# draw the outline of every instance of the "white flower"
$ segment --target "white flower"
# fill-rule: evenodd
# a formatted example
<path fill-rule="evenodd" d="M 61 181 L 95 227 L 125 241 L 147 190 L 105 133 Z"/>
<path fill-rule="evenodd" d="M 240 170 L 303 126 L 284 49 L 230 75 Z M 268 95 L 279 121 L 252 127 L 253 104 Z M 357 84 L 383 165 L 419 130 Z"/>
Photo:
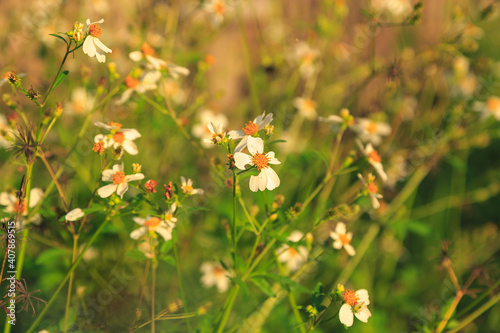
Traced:
<path fill-rule="evenodd" d="M 299 65 L 299 72 L 302 78 L 306 78 L 310 77 L 316 73 L 318 69 L 318 65 L 316 65 L 317 60 L 320 54 L 318 50 L 312 48 L 305 42 L 301 41 L 301 42 L 296 43 L 293 51 L 290 58 L 291 58 L 292 63 Z"/>
<path fill-rule="evenodd" d="M 271 123 L 273 119 L 273 114 L 271 113 L 265 116 L 265 111 L 263 114 L 255 118 L 253 122 L 248 122 L 242 130 L 235 131 L 231 131 L 228 133 L 231 140 L 235 140 L 242 139 L 236 147 L 234 151 L 239 152 L 245 148 L 247 144 L 247 140 L 254 135 Z"/>
<path fill-rule="evenodd" d="M 141 225 L 141 228 L 134 230 L 130 235 L 131 238 L 137 240 L 148 232 L 152 233 L 155 232 L 162 236 L 165 241 L 172 239 L 172 234 L 173 226 L 169 224 L 164 220 L 157 217 L 146 216 L 146 218 L 134 217 L 133 219 L 137 224 Z"/>
<path fill-rule="evenodd" d="M 65 220 L 68 221 L 75 221 L 81 218 L 85 215 L 81 208 L 76 208 L 69 212 L 65 215 Z"/>
<path fill-rule="evenodd" d="M 143 179 L 144 177 L 143 173 L 138 173 L 130 175 L 125 175 L 124 170 L 123 164 L 117 164 L 113 166 L 113 169 L 107 169 L 102 172 L 102 181 L 114 182 L 113 183 L 102 187 L 98 189 L 98 195 L 103 198 L 107 198 L 116 192 L 122 199 L 124 194 L 128 189 L 128 182 Z"/>
<path fill-rule="evenodd" d="M 377 11 L 387 11 L 393 15 L 396 19 L 401 19 L 411 14 L 413 10 L 413 7 L 409 0 L 371 0 L 371 4 L 373 8 Z"/>
<path fill-rule="evenodd" d="M 203 274 L 201 278 L 201 281 L 205 288 L 209 288 L 213 286 L 216 286 L 219 292 L 222 293 L 227 291 L 230 284 L 230 280 L 228 276 L 230 276 L 230 272 L 223 268 L 220 263 L 216 262 L 206 262 L 201 265 L 200 270 Z"/>
<path fill-rule="evenodd" d="M 485 101 L 487 102 L 475 102 L 472 108 L 476 111 L 481 112 L 481 118 L 484 119 L 488 118 L 492 115 L 496 120 L 500 121 L 500 99 L 499 97 L 491 96 Z"/>
<path fill-rule="evenodd" d="M 191 179 L 186 180 L 182 175 L 181 177 L 181 188 L 183 192 L 184 193 L 188 195 L 203 194 L 203 189 L 194 189 L 192 185 L 193 185 L 193 183 Z"/>
<path fill-rule="evenodd" d="M 330 237 L 334 240 L 333 245 L 334 248 L 339 250 L 343 247 L 350 256 L 355 256 L 356 252 L 352 245 L 350 243 L 352 239 L 352 233 L 350 232 L 346 233 L 346 225 L 340 221 L 336 226 L 335 231 L 330 233 Z"/>
<path fill-rule="evenodd" d="M 374 182 L 375 178 L 371 173 L 368 174 L 366 182 L 362 175 L 358 173 L 358 178 L 362 181 L 364 185 L 368 195 L 369 195 L 373 208 L 378 209 L 380 206 L 378 199 L 380 199 L 384 197 L 382 195 L 378 193 L 378 188 L 375 184 Z"/>
<path fill-rule="evenodd" d="M 39 188 L 33 188 L 30 192 L 29 201 L 29 205 L 27 205 L 27 196 L 20 204 L 18 199 L 15 195 L 11 193 L 5 192 L 0 193 L 0 205 L 5 206 L 4 212 L 12 214 L 17 214 L 18 210 L 19 212 L 18 226 L 17 224 L 16 227 L 21 228 L 25 221 L 22 217 L 28 215 L 28 208 L 34 208 L 39 204 L 43 197 L 43 190 Z M 36 214 L 26 221 L 36 225 L 40 224 L 42 220 L 40 214 Z"/>
<path fill-rule="evenodd" d="M 175 223 L 177 222 L 177 218 L 173 216 L 177 208 L 176 203 L 173 203 L 169 208 L 166 213 L 162 216 L 164 221 L 170 226 L 173 228 L 175 227 Z"/>
<path fill-rule="evenodd" d="M 12 146 L 12 140 L 14 135 L 13 131 L 8 124 L 7 118 L 2 114 L 0 114 L 0 148 L 8 148 Z"/>
<path fill-rule="evenodd" d="M 81 87 L 77 87 L 72 90 L 71 97 L 71 101 L 68 105 L 66 112 L 69 114 L 77 114 L 86 113 L 90 112 L 94 104 L 95 97 L 87 92 L 86 88 Z"/>
<path fill-rule="evenodd" d="M 223 126 L 228 123 L 227 117 L 223 114 L 215 114 L 211 109 L 206 109 L 198 113 L 199 115 L 200 123 L 193 125 L 192 129 L 192 133 L 194 136 L 202 139 L 201 141 L 202 145 L 206 148 L 212 148 L 214 147 L 213 143 L 210 139 L 212 139 L 213 135 L 207 127 L 206 124 L 211 122 L 215 124 L 219 122 Z M 205 140 L 210 140 L 209 142 Z"/>
<path fill-rule="evenodd" d="M 206 143 L 210 143 L 216 145 L 222 142 L 222 141 L 225 137 L 227 133 L 222 130 L 224 124 L 220 123 L 215 123 L 210 122 L 207 126 L 207 127 L 212 135 L 212 139 L 204 139 L 203 141 Z"/>
<path fill-rule="evenodd" d="M 90 19 L 86 19 L 87 29 L 87 36 L 83 44 L 83 52 L 91 57 L 95 56 L 100 63 L 105 63 L 105 53 L 112 53 L 112 50 L 107 47 L 100 41 L 98 37 L 102 34 L 102 30 L 97 24 L 103 23 L 105 19 L 95 22 L 90 23 Z"/>
<path fill-rule="evenodd" d="M 224 19 L 225 5 L 224 1 L 220 0 L 209 0 L 204 3 L 204 9 L 210 13 L 211 14 L 212 14 L 213 25 L 216 26 L 222 23 Z"/>
<path fill-rule="evenodd" d="M 316 119 L 317 115 L 316 108 L 316 102 L 308 98 L 306 98 L 298 97 L 294 99 L 293 103 L 295 107 L 299 110 L 299 112 L 303 117 L 307 119 L 312 120 Z"/>
<path fill-rule="evenodd" d="M 131 96 L 133 92 L 143 94 L 148 91 L 152 90 L 156 90 L 158 88 L 157 83 L 161 78 L 161 73 L 158 71 L 151 71 L 149 72 L 145 72 L 139 79 L 127 76 L 125 80 L 125 85 L 127 88 L 122 94 L 122 95 L 118 101 L 114 102 L 118 105 L 124 104 Z"/>
<path fill-rule="evenodd" d="M 170 78 L 165 78 L 167 79 L 162 80 L 161 87 L 160 91 L 164 94 L 166 98 L 172 99 L 176 104 L 182 104 L 186 101 L 187 95 L 187 94 L 181 87 L 178 81 Z"/>
<path fill-rule="evenodd" d="M 136 144 L 132 141 L 142 136 L 136 129 L 122 129 L 122 124 L 113 122 L 110 122 L 107 124 L 101 122 L 97 122 L 93 125 L 106 129 L 112 133 L 106 135 L 100 134 L 97 135 L 94 140 L 97 143 L 102 141 L 104 144 L 104 148 L 112 147 L 115 149 L 121 147 L 128 153 L 132 155 L 138 154 L 138 150 Z"/>
<path fill-rule="evenodd" d="M 297 246 L 296 249 L 293 247 L 291 247 L 287 244 L 283 244 L 276 252 L 278 256 L 279 261 L 286 264 L 290 272 L 291 271 L 295 271 L 301 267 L 307 260 L 308 254 L 309 252 L 305 246 Z M 303 233 L 297 230 L 291 233 L 291 235 L 286 239 L 291 242 L 297 242 L 303 239 Z"/>
<path fill-rule="evenodd" d="M 355 315 L 361 322 L 367 323 L 369 317 L 371 317 L 371 312 L 367 307 L 370 303 L 368 291 L 364 289 L 361 289 L 354 292 L 353 290 L 345 290 L 342 294 L 344 303 L 341 307 L 339 313 L 339 318 L 341 323 L 350 328 L 353 324 L 354 318 Z"/>
<path fill-rule="evenodd" d="M 319 121 L 329 123 L 336 124 L 345 124 L 346 128 L 354 124 L 354 118 L 350 113 L 348 109 L 344 108 L 340 110 L 340 116 L 335 115 L 331 115 L 325 118 L 323 117 L 319 117 Z"/>
<path fill-rule="evenodd" d="M 134 62 L 138 62 L 144 59 L 148 62 L 147 68 L 152 70 L 161 71 L 167 71 L 173 78 L 177 79 L 181 75 L 187 76 L 191 72 L 187 68 L 179 66 L 167 61 L 154 57 L 155 51 L 146 43 L 144 43 L 140 51 L 135 51 L 130 53 L 129 56 Z"/>
<path fill-rule="evenodd" d="M 358 134 L 360 139 L 364 142 L 370 142 L 377 147 L 381 142 L 381 136 L 386 136 L 390 135 L 392 131 L 390 126 L 386 123 L 372 121 L 372 120 L 364 118 L 358 118 L 357 121 L 358 123 L 352 126 L 353 130 L 355 130 Z"/>
<path fill-rule="evenodd" d="M 356 140 L 356 142 L 363 153 L 367 158 L 368 162 L 370 163 L 381 178 L 383 182 L 387 182 L 387 176 L 384 170 L 383 166 L 381 162 L 381 158 L 377 151 L 374 149 L 371 143 L 368 143 L 364 148 L 362 143 L 358 140 Z"/>
<path fill-rule="evenodd" d="M 245 153 L 240 152 L 234 153 L 235 164 L 238 169 L 245 170 L 245 165 L 249 164 L 249 165 L 257 167 L 260 172 L 258 176 L 250 176 L 250 180 L 249 187 L 253 192 L 257 192 L 258 190 L 263 191 L 267 188 L 268 190 L 272 190 L 280 185 L 280 180 L 277 174 L 268 164 L 281 164 L 281 162 L 276 159 L 273 152 L 264 153 L 264 144 L 262 139 L 249 136 L 247 141 L 248 151 L 250 152 L 251 156 Z"/>

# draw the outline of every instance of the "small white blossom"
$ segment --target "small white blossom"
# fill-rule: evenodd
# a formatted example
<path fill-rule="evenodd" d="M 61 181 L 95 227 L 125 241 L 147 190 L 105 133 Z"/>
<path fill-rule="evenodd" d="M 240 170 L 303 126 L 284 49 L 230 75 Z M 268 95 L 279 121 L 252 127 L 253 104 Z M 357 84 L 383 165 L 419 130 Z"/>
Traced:
<path fill-rule="evenodd" d="M 387 176 L 384 170 L 383 166 L 381 162 L 381 158 L 377 151 L 374 149 L 371 143 L 369 143 L 364 147 L 362 143 L 358 140 L 355 141 L 358 145 L 360 149 L 367 158 L 368 161 L 373 167 L 378 174 L 384 183 L 385 182 L 387 181 Z"/>
<path fill-rule="evenodd" d="M 222 142 L 222 141 L 225 137 L 227 133 L 222 130 L 224 124 L 220 123 L 215 123 L 210 122 L 207 127 L 212 135 L 212 139 L 204 139 L 203 141 L 206 143 L 210 143 L 216 145 Z"/>
<path fill-rule="evenodd" d="M 158 87 L 157 83 L 161 78 L 161 73 L 157 71 L 150 71 L 144 73 L 139 79 L 127 76 L 125 80 L 125 85 L 127 88 L 122 94 L 119 100 L 115 102 L 117 105 L 121 105 L 128 101 L 134 92 L 138 93 L 143 94 L 151 90 L 156 90 Z"/>
<path fill-rule="evenodd" d="M 97 143 L 102 141 L 104 144 L 104 148 L 112 147 L 115 149 L 121 147 L 128 153 L 132 155 L 138 155 L 138 150 L 136 144 L 132 141 L 142 136 L 136 129 L 122 129 L 122 124 L 113 122 L 110 122 L 107 124 L 100 122 L 96 122 L 94 125 L 102 128 L 111 132 L 106 135 L 102 134 L 98 134 L 93 140 Z"/>
<path fill-rule="evenodd" d="M 481 112 L 481 119 L 486 119 L 492 116 L 498 121 L 500 121 L 500 99 L 499 97 L 491 96 L 485 101 L 487 102 L 478 102 L 474 103 L 473 107 L 475 111 Z"/>
<path fill-rule="evenodd" d="M 228 276 L 230 276 L 230 272 L 223 268 L 220 263 L 216 262 L 206 262 L 201 265 L 200 270 L 203 274 L 201 278 L 201 281 L 204 287 L 209 288 L 213 286 L 216 286 L 219 292 L 222 293 L 226 292 L 228 289 L 230 284 L 230 280 Z"/>
<path fill-rule="evenodd" d="M 334 240 L 333 245 L 334 248 L 339 250 L 343 247 L 350 256 L 355 256 L 356 252 L 354 248 L 350 243 L 352 239 L 352 232 L 346 232 L 346 226 L 343 222 L 339 222 L 336 226 L 335 231 L 330 232 L 330 237 Z"/>
<path fill-rule="evenodd" d="M 97 24 L 103 23 L 104 19 L 94 22 L 90 22 L 90 18 L 86 20 L 87 28 L 87 37 L 86 37 L 82 48 L 84 53 L 91 57 L 95 56 L 100 63 L 105 63 L 105 53 L 112 53 L 112 50 L 107 47 L 100 41 L 98 37 L 102 34 L 102 30 Z"/>
<path fill-rule="evenodd" d="M 125 175 L 124 170 L 123 163 L 114 165 L 112 169 L 107 169 L 102 172 L 102 180 L 105 181 L 111 182 L 113 183 L 99 188 L 97 192 L 100 197 L 105 198 L 110 196 L 116 192 L 122 199 L 124 194 L 128 189 L 128 182 L 133 181 L 144 179 L 144 175 L 141 173 L 137 173 L 130 175 Z"/>
<path fill-rule="evenodd" d="M 68 221 L 76 221 L 81 218 L 85 215 L 81 208 L 76 208 L 69 212 L 65 215 L 65 220 Z"/>
<path fill-rule="evenodd" d="M 206 125 L 207 123 L 220 124 L 224 127 L 228 123 L 228 119 L 224 114 L 216 113 L 209 109 L 205 109 L 198 113 L 200 122 L 193 125 L 192 129 L 192 133 L 195 137 L 203 139 L 201 141 L 203 147 L 208 148 L 212 148 L 214 147 L 212 139 L 214 135 Z"/>
<path fill-rule="evenodd" d="M 193 185 L 193 183 L 191 179 L 186 180 L 182 175 L 181 178 L 181 188 L 184 194 L 191 195 L 202 194 L 204 193 L 203 189 L 194 189 L 192 185 Z"/>
<path fill-rule="evenodd" d="M 316 108 L 316 101 L 315 103 L 312 99 L 306 98 L 299 97 L 295 98 L 293 103 L 295 107 L 299 110 L 299 112 L 303 117 L 307 119 L 312 120 L 316 119 L 317 115 Z"/>
<path fill-rule="evenodd" d="M 367 180 L 364 179 L 362 175 L 358 173 L 358 177 L 363 183 L 365 187 L 365 189 L 370 198 L 373 208 L 377 209 L 381 206 L 378 199 L 380 199 L 384 197 L 382 195 L 378 193 L 378 187 L 376 186 L 374 182 L 375 178 L 370 172 L 369 175 L 368 173 Z"/>
<path fill-rule="evenodd" d="M 290 271 L 295 271 L 301 267 L 307 260 L 308 254 L 309 252 L 305 246 L 300 245 L 295 248 L 291 247 L 287 244 L 283 244 L 276 252 L 278 256 L 278 260 L 282 263 L 286 263 L 287 267 Z M 287 240 L 291 242 L 297 242 L 301 240 L 304 236 L 302 232 L 295 230 L 290 235 Z"/>
<path fill-rule="evenodd" d="M 141 228 L 134 230 L 130 235 L 131 238 L 136 240 L 144 235 L 149 232 L 151 233 L 154 232 L 158 233 L 165 241 L 172 239 L 172 234 L 173 226 L 166 221 L 159 218 L 158 217 L 146 216 L 146 218 L 134 217 L 133 219 L 137 224 L 141 225 Z"/>
<path fill-rule="evenodd" d="M 371 317 L 371 312 L 367 307 L 370 303 L 368 291 L 364 289 L 361 289 L 354 292 L 353 290 L 345 290 L 342 294 L 344 303 L 341 307 L 339 313 L 339 319 L 341 323 L 350 328 L 353 324 L 354 316 L 359 320 L 365 323 L 367 323 L 369 317 Z"/>
<path fill-rule="evenodd" d="M 153 56 L 156 52 L 146 43 L 144 43 L 140 51 L 135 51 L 130 53 L 129 56 L 134 62 L 138 62 L 144 59 L 147 63 L 147 68 L 151 70 L 160 71 L 165 71 L 169 74 L 175 79 L 179 78 L 179 75 L 183 75 L 185 76 L 189 75 L 190 71 L 186 68 L 158 58 Z"/>
<path fill-rule="evenodd" d="M 247 144 L 248 139 L 256 134 L 270 124 L 273 119 L 273 114 L 271 113 L 266 116 L 264 111 L 264 113 L 255 118 L 254 121 L 248 122 L 242 130 L 234 131 L 230 131 L 228 134 L 231 140 L 235 140 L 242 139 L 236 147 L 234 151 L 239 152 L 245 148 Z"/>
<path fill-rule="evenodd" d="M 390 126 L 386 123 L 372 121 L 372 120 L 364 118 L 358 118 L 356 124 L 352 126 L 353 130 L 357 132 L 360 139 L 364 142 L 371 142 L 373 145 L 378 146 L 382 140 L 381 136 L 386 136 L 390 135 L 392 131 Z"/>

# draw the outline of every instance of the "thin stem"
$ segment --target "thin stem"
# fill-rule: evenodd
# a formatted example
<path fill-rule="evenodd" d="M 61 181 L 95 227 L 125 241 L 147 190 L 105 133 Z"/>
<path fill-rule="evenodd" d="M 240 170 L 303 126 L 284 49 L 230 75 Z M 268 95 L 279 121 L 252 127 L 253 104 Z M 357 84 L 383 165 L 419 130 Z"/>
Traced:
<path fill-rule="evenodd" d="M 237 184 L 236 183 L 237 179 L 236 174 L 233 169 L 233 208 L 232 229 L 232 235 L 234 260 L 235 268 L 237 263 L 236 261 L 237 247 L 236 226 L 236 188 Z"/>
<path fill-rule="evenodd" d="M 223 331 L 226 324 L 233 306 L 238 294 L 239 290 L 239 285 L 237 285 L 231 290 L 231 294 L 228 298 L 229 301 L 226 307 L 217 330 L 215 331 L 218 333 L 224 332 Z"/>
<path fill-rule="evenodd" d="M 40 149 L 40 152 L 38 156 L 39 156 L 45 165 L 55 185 L 56 186 L 62 201 L 63 207 L 66 212 L 68 211 L 68 208 L 64 193 L 54 173 L 53 173 L 52 169 L 45 156 L 44 152 Z"/>
<path fill-rule="evenodd" d="M 184 313 L 187 315 L 189 311 L 187 305 L 185 292 L 183 286 L 183 280 L 181 272 L 180 262 L 179 255 L 177 247 L 177 236 L 175 236 L 173 240 L 173 246 L 175 262 L 176 263 L 177 277 L 179 282 L 179 286 L 181 297 L 183 303 Z M 189 317 L 186 317 L 186 323 L 189 333 L 192 330 L 190 322 Z"/>
<path fill-rule="evenodd" d="M 155 295 L 156 279 L 156 275 L 157 267 L 156 258 L 153 258 L 154 262 L 152 264 L 152 278 L 151 299 L 151 310 L 152 314 L 151 329 L 151 333 L 155 333 Z"/>
<path fill-rule="evenodd" d="M 448 333 L 453 333 L 460 332 L 460 331 L 483 313 L 500 301 L 500 293 L 499 293 L 493 297 L 487 302 L 463 320 L 454 328 L 448 331 Z"/>
<path fill-rule="evenodd" d="M 69 309 L 71 300 L 72 288 L 73 281 L 74 277 L 74 272 L 70 273 L 70 277 L 68 285 L 68 290 L 66 303 L 65 314 L 63 330 L 66 333 L 67 331 L 67 325 L 69 314 Z M 78 239 L 79 235 L 74 233 L 73 238 L 73 244 L 72 263 L 76 262 L 75 261 L 78 250 Z"/>
<path fill-rule="evenodd" d="M 436 329 L 435 333 L 440 333 L 443 331 L 454 312 L 464 294 L 462 290 L 458 290 L 456 295 L 446 312 L 443 318 Z"/>

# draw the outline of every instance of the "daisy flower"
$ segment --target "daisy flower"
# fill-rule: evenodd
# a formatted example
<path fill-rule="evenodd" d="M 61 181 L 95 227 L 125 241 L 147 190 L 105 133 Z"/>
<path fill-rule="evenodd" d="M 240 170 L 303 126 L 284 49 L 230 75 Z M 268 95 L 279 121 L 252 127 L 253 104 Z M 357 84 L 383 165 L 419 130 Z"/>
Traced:
<path fill-rule="evenodd" d="M 12 214 L 17 214 L 18 210 L 19 212 L 18 225 L 15 227 L 21 228 L 25 221 L 22 217 L 28 216 L 28 208 L 34 208 L 39 204 L 43 197 L 43 190 L 39 188 L 34 188 L 30 191 L 29 202 L 29 206 L 27 203 L 27 195 L 21 203 L 19 203 L 19 200 L 16 195 L 12 193 L 4 192 L 0 193 L 0 205 L 5 206 L 4 212 Z M 40 214 L 36 214 L 30 218 L 27 222 L 38 225 L 42 220 Z"/>
<path fill-rule="evenodd" d="M 352 245 L 350 243 L 352 239 L 352 233 L 350 232 L 346 233 L 346 225 L 340 221 L 336 226 L 335 231 L 330 232 L 330 237 L 334 240 L 333 245 L 334 248 L 339 250 L 343 247 L 350 256 L 355 256 L 356 252 Z"/>
<path fill-rule="evenodd" d="M 367 158 L 368 162 L 370 163 L 381 178 L 383 182 L 387 182 L 387 176 L 384 170 L 383 166 L 381 162 L 381 158 L 377 151 L 374 149 L 371 143 L 369 143 L 364 147 L 362 143 L 358 140 L 355 141 L 358 145 L 360 149 Z"/>
<path fill-rule="evenodd" d="M 146 216 L 146 218 L 134 217 L 133 220 L 138 224 L 142 226 L 138 229 L 134 230 L 130 235 L 131 238 L 136 240 L 144 235 L 149 232 L 151 234 L 155 232 L 162 236 L 165 241 L 172 239 L 172 234 L 173 226 L 170 225 L 165 221 L 157 217 Z"/>
<path fill-rule="evenodd" d="M 293 63 L 298 64 L 299 68 L 299 73 L 303 78 L 307 78 L 311 76 L 316 73 L 318 69 L 316 63 L 320 53 L 317 49 L 312 48 L 305 42 L 301 41 L 296 44 L 292 53 L 291 58 Z"/>
<path fill-rule="evenodd" d="M 120 105 L 125 103 L 131 96 L 135 92 L 143 94 L 147 91 L 154 90 L 158 89 L 157 83 L 161 77 L 161 73 L 157 71 L 153 71 L 151 72 L 147 72 L 139 78 L 135 78 L 131 76 L 127 76 L 125 80 L 125 85 L 127 88 L 122 94 L 119 100 L 114 103 Z"/>
<path fill-rule="evenodd" d="M 383 197 L 382 195 L 378 193 L 378 188 L 375 184 L 374 182 L 375 178 L 371 173 L 368 174 L 367 179 L 367 180 L 364 179 L 362 175 L 358 173 L 358 177 L 363 183 L 365 187 L 366 194 L 369 195 L 373 208 L 378 209 L 380 206 L 378 199 L 384 198 Z"/>
<path fill-rule="evenodd" d="M 79 114 L 86 113 L 90 112 L 94 104 L 95 97 L 91 94 L 89 94 L 85 88 L 81 87 L 77 87 L 72 90 L 71 97 L 71 101 L 68 106 L 65 112 L 69 114 Z"/>
<path fill-rule="evenodd" d="M 230 272 L 223 268 L 221 264 L 217 262 L 206 262 L 201 265 L 200 270 L 203 274 L 201 278 L 201 281 L 204 287 L 209 288 L 213 286 L 216 286 L 219 292 L 222 293 L 226 292 L 228 289 L 230 284 L 230 280 L 229 278 Z"/>
<path fill-rule="evenodd" d="M 190 72 L 187 68 L 179 66 L 167 61 L 158 58 L 153 56 L 156 52 L 146 43 L 144 43 L 140 51 L 134 51 L 129 54 L 130 59 L 137 62 L 144 60 L 148 63 L 147 66 L 148 69 L 153 69 L 157 71 L 166 71 L 175 79 L 179 78 L 179 74 L 180 75 L 188 76 Z"/>
<path fill-rule="evenodd" d="M 128 182 L 133 181 L 144 179 L 144 175 L 141 173 L 137 173 L 130 175 L 125 175 L 124 170 L 123 163 L 114 165 L 112 169 L 107 169 L 102 172 L 102 180 L 105 181 L 112 182 L 112 184 L 106 185 L 98 189 L 97 193 L 101 198 L 106 198 L 110 196 L 116 192 L 122 199 L 124 194 L 128 189 Z"/>
<path fill-rule="evenodd" d="M 474 103 L 473 107 L 475 111 L 481 112 L 481 118 L 484 119 L 489 118 L 487 117 L 493 116 L 496 120 L 500 121 L 500 98 L 498 97 L 492 96 L 487 99 L 486 102 L 478 102 Z"/>
<path fill-rule="evenodd" d="M 204 3 L 204 9 L 212 15 L 212 17 L 213 25 L 216 26 L 222 23 L 224 19 L 224 14 L 226 7 L 224 1 L 220 0 L 209 0 Z"/>
<path fill-rule="evenodd" d="M 364 142 L 370 142 L 377 147 L 381 142 L 381 136 L 386 136 L 390 135 L 392 131 L 390 126 L 386 123 L 372 121 L 372 120 L 364 118 L 357 118 L 357 124 L 353 125 L 353 129 L 357 132 L 360 139 Z"/>
<path fill-rule="evenodd" d="M 280 185 L 280 180 L 277 174 L 268 164 L 281 164 L 281 162 L 275 158 L 275 154 L 271 151 L 267 153 L 264 153 L 264 144 L 262 139 L 249 136 L 247 142 L 248 151 L 249 151 L 251 155 L 241 152 L 237 152 L 234 154 L 235 164 L 238 169 L 245 170 L 245 165 L 250 164 L 248 165 L 255 166 L 260 171 L 258 176 L 250 176 L 250 180 L 249 187 L 253 192 L 257 192 L 258 190 L 263 191 L 267 188 L 268 190 L 272 190 Z"/>
<path fill-rule="evenodd" d="M 192 133 L 195 137 L 203 139 L 201 141 L 202 145 L 206 148 L 213 148 L 214 146 L 212 139 L 213 138 L 213 134 L 210 130 L 206 125 L 208 123 L 212 123 L 216 124 L 219 123 L 224 126 L 228 123 L 228 119 L 224 114 L 216 113 L 209 109 L 206 109 L 199 112 L 200 123 L 194 124 L 192 128 Z"/>
<path fill-rule="evenodd" d="M 102 29 L 96 24 L 104 23 L 104 19 L 91 23 L 89 19 L 86 20 L 87 28 L 87 35 L 83 44 L 82 48 L 84 53 L 91 57 L 95 56 L 100 63 L 105 63 L 105 53 L 112 53 L 112 50 L 105 46 L 99 39 L 102 33 Z"/>
<path fill-rule="evenodd" d="M 288 244 L 283 244 L 276 252 L 278 256 L 278 260 L 282 263 L 286 263 L 289 271 L 295 271 L 301 267 L 307 260 L 308 254 L 309 252 L 305 246 L 290 247 Z M 291 235 L 286 239 L 291 242 L 299 242 L 304 236 L 302 232 L 296 230 L 291 233 Z"/>
<path fill-rule="evenodd" d="M 323 122 L 335 124 L 343 124 L 343 126 L 348 127 L 349 127 L 354 124 L 354 118 L 350 113 L 348 109 L 344 108 L 340 110 L 340 116 L 335 115 L 331 115 L 325 118 L 323 117 L 319 117 L 319 120 Z"/>
<path fill-rule="evenodd" d="M 176 208 L 176 203 L 173 203 L 164 215 L 162 215 L 163 220 L 170 226 L 173 228 L 175 227 L 175 223 L 177 222 L 177 218 L 174 216 L 177 206 Z"/>
<path fill-rule="evenodd" d="M 194 189 L 192 185 L 193 185 L 193 183 L 191 179 L 186 180 L 182 175 L 181 178 L 181 186 L 183 193 L 187 194 L 185 195 L 190 195 L 203 194 L 203 189 Z"/>
<path fill-rule="evenodd" d="M 248 122 L 242 130 L 235 131 L 231 131 L 228 133 L 231 140 L 235 140 L 242 139 L 236 147 L 234 151 L 239 152 L 245 148 L 247 144 L 248 139 L 256 134 L 270 124 L 273 119 L 273 114 L 269 113 L 266 117 L 265 112 L 263 114 L 257 117 L 252 121 Z"/>
<path fill-rule="evenodd" d="M 136 144 L 132 141 L 142 136 L 136 129 L 122 129 L 122 124 L 113 122 L 109 122 L 107 124 L 100 122 L 96 122 L 94 125 L 102 128 L 111 132 L 107 135 L 99 134 L 94 139 L 95 143 L 104 142 L 104 148 L 112 147 L 115 149 L 121 147 L 128 153 L 132 155 L 138 155 L 138 150 Z"/>
<path fill-rule="evenodd" d="M 203 141 L 206 143 L 210 143 L 214 145 L 221 144 L 224 139 L 227 133 L 222 130 L 224 124 L 220 123 L 214 123 L 210 122 L 207 127 L 211 134 L 212 134 L 212 138 L 210 139 L 204 139 Z"/>
<path fill-rule="evenodd" d="M 295 107 L 299 110 L 299 112 L 303 117 L 307 119 L 312 120 L 316 119 L 317 115 L 316 108 L 316 102 L 308 98 L 306 98 L 298 97 L 294 99 L 293 103 Z"/>
<path fill-rule="evenodd" d="M 76 208 L 69 212 L 65 215 L 65 220 L 68 221 L 75 221 L 81 218 L 85 215 L 81 208 Z"/>
<path fill-rule="evenodd" d="M 342 292 L 342 296 L 344 304 L 341 307 L 339 313 L 339 318 L 341 323 L 350 328 L 353 324 L 354 316 L 359 320 L 365 323 L 367 323 L 369 317 L 371 317 L 371 312 L 367 307 L 370 303 L 369 298 L 368 291 L 364 289 L 361 289 L 356 291 L 352 290 L 345 290 Z"/>

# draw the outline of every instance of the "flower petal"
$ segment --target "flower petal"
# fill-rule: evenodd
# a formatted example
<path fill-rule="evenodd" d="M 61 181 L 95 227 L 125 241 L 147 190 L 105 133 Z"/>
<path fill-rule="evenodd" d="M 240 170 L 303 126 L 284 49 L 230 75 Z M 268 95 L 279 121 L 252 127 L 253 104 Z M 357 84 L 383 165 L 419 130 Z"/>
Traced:
<path fill-rule="evenodd" d="M 146 227 L 142 227 L 140 228 L 135 230 L 131 232 L 130 237 L 133 239 L 138 239 L 142 236 L 147 232 L 147 228 Z"/>
<path fill-rule="evenodd" d="M 252 163 L 252 157 L 249 155 L 245 153 L 240 152 L 236 152 L 234 155 L 235 163 L 236 167 L 241 170 L 245 170 L 245 165 L 251 165 Z"/>
<path fill-rule="evenodd" d="M 102 198 L 106 198 L 112 195 L 116 190 L 118 186 L 114 184 L 111 184 L 107 185 L 98 189 L 98 195 Z"/>
<path fill-rule="evenodd" d="M 260 154 L 262 154 L 264 150 L 264 144 L 262 139 L 261 138 L 257 138 L 251 137 L 249 135 L 247 142 L 247 147 L 251 155 Z"/>
<path fill-rule="evenodd" d="M 252 176 L 254 175 L 250 176 L 250 180 L 249 185 L 250 190 L 254 192 L 257 192 L 259 187 L 259 177 L 257 176 Z"/>
<path fill-rule="evenodd" d="M 347 304 L 343 304 L 339 312 L 339 319 L 341 323 L 350 328 L 353 324 L 354 318 L 353 312 L 351 306 Z"/>
<path fill-rule="evenodd" d="M 124 183 L 120 183 L 117 187 L 117 193 L 122 199 L 125 192 L 126 193 L 128 189 L 128 183 L 126 182 L 122 182 Z"/>
<path fill-rule="evenodd" d="M 280 181 L 279 177 L 275 171 L 271 168 L 269 167 L 264 170 L 266 174 L 267 180 L 267 184 L 266 186 L 268 190 L 273 190 L 280 185 Z"/>

